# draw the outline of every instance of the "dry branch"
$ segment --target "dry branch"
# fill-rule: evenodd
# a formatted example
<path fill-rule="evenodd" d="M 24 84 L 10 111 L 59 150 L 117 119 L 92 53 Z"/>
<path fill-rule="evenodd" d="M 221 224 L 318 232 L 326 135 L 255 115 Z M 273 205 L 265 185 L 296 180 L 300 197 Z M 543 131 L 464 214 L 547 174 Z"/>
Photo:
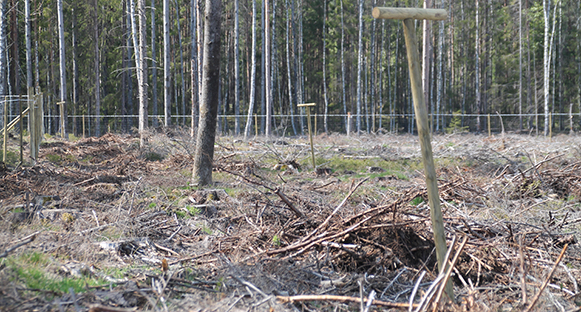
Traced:
<path fill-rule="evenodd" d="M 358 297 L 354 297 L 333 295 L 298 295 L 296 296 L 277 296 L 277 299 L 284 303 L 288 303 L 308 301 L 333 301 L 344 302 L 361 303 L 362 299 Z M 408 309 L 410 305 L 407 303 L 396 303 L 377 300 L 373 300 L 373 304 L 379 306 L 391 308 Z M 362 302 L 367 303 L 367 298 L 364 298 Z M 417 304 L 413 304 L 412 307 L 417 307 Z"/>
<path fill-rule="evenodd" d="M 551 270 L 541 286 L 539 291 L 532 300 L 530 305 L 523 311 L 526 312 L 532 311 L 532 309 L 538 300 L 549 282 L 550 278 L 551 278 L 563 257 L 569 245 L 565 244 L 560 254 Z"/>

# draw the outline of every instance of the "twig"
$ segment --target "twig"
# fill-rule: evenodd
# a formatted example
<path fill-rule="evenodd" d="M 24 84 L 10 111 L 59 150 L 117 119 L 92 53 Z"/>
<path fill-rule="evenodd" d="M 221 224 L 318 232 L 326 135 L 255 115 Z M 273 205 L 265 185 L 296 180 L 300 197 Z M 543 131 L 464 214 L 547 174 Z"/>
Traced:
<path fill-rule="evenodd" d="M 298 295 L 296 296 L 277 296 L 277 299 L 284 303 L 288 303 L 310 301 L 332 301 L 345 302 L 360 303 L 361 299 L 357 297 L 353 297 L 333 295 Z M 410 306 L 408 303 L 397 303 L 389 302 L 378 300 L 373 300 L 372 304 L 385 307 L 392 308 L 397 308 L 406 309 Z M 414 308 L 418 306 L 417 304 L 413 304 Z M 367 302 L 367 299 L 362 299 L 366 302 Z"/>
<path fill-rule="evenodd" d="M 318 226 L 311 234 L 309 234 L 307 238 L 310 238 L 320 230 L 326 226 L 330 220 L 343 206 L 346 202 L 351 196 L 358 188 L 360 186 L 370 178 L 368 177 L 360 181 L 351 189 L 349 193 L 343 200 L 334 210 L 325 220 L 325 221 Z"/>
<path fill-rule="evenodd" d="M 376 294 L 375 290 L 371 290 L 371 291 L 367 299 L 367 303 L 363 312 L 368 312 L 370 307 L 372 304 L 375 298 Z M 410 308 L 411 310 L 411 305 Z"/>
<path fill-rule="evenodd" d="M 96 304 L 97 305 L 91 305 L 89 309 L 89 312 L 130 312 L 137 311 L 137 309 L 136 307 L 132 308 L 117 308 L 104 306 Z"/>
<path fill-rule="evenodd" d="M 0 254 L 0 258 L 2 258 L 7 257 L 9 253 L 15 250 L 20 247 L 30 243 L 35 240 L 36 236 L 39 232 L 36 232 L 26 237 L 19 243 L 14 246 L 7 249 L 2 253 Z"/>
<path fill-rule="evenodd" d="M 538 300 L 549 282 L 550 278 L 551 278 L 563 257 L 568 247 L 568 244 L 565 244 L 560 254 L 551 270 L 541 286 L 539 291 L 532 300 L 530 305 L 523 311 L 526 312 L 532 311 L 532 309 Z"/>
<path fill-rule="evenodd" d="M 445 288 L 448 280 L 455 265 L 461 253 L 468 240 L 468 236 L 464 236 L 464 238 L 459 247 L 450 265 L 449 266 L 445 276 L 441 284 L 435 299 L 435 303 L 434 307 L 433 312 L 436 312 L 441 298 Z M 449 298 L 453 301 L 455 299 L 453 298 Z"/>
<path fill-rule="evenodd" d="M 210 251 L 199 255 L 193 256 L 188 257 L 176 260 L 168 263 L 169 266 L 179 263 L 189 261 L 204 257 L 212 254 L 215 253 L 223 251 L 224 250 L 217 250 L 215 251 Z"/>
<path fill-rule="evenodd" d="M 300 218 L 304 218 L 305 217 L 303 213 L 295 207 L 280 189 L 281 188 L 278 188 L 274 190 L 274 193 L 279 196 L 284 203 Z"/>
<path fill-rule="evenodd" d="M 519 255 L 520 261 L 521 279 L 522 287 L 521 285 L 522 297 L 522 306 L 526 306 L 527 299 L 526 284 L 526 274 L 524 264 L 524 260 L 523 239 L 523 235 L 521 235 L 519 241 Z"/>
<path fill-rule="evenodd" d="M 414 311 L 412 309 L 412 305 L 418 289 L 421 282 L 426 273 L 425 269 L 424 271 L 423 269 L 413 289 L 409 299 L 409 307 L 408 311 L 410 312 Z"/>

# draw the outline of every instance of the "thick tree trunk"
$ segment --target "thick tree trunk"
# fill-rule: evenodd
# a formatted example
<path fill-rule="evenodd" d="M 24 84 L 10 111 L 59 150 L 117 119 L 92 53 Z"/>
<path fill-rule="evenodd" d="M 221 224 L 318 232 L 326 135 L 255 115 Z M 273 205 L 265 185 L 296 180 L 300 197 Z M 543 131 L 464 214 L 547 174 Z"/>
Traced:
<path fill-rule="evenodd" d="M 171 97 L 170 93 L 171 83 L 170 51 L 169 18 L 169 0 L 163 0 L 163 17 L 164 49 L 164 112 L 164 125 L 167 127 L 171 125 Z"/>
<path fill-rule="evenodd" d="M 200 109 L 200 126 L 197 137 L 196 151 L 194 158 L 193 179 L 194 185 L 208 185 L 212 183 L 212 168 L 216 127 L 216 121 L 219 96 L 220 45 L 220 24 L 221 18 L 220 14 L 221 0 L 206 0 L 205 18 L 204 55 L 203 78 L 201 104 Z"/>

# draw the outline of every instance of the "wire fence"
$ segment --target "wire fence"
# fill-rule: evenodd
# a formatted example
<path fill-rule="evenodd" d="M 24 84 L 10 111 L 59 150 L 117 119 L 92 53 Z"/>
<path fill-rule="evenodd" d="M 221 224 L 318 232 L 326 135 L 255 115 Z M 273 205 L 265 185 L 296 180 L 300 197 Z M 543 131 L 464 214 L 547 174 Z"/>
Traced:
<path fill-rule="evenodd" d="M 581 130 L 581 113 L 552 113 L 547 116 L 543 113 L 533 114 L 500 113 L 488 114 L 454 114 L 445 113 L 429 115 L 432 131 L 441 133 L 468 132 L 488 132 L 492 134 L 504 132 L 522 132 L 540 134 L 545 132 L 558 133 L 567 133 Z M 326 116 L 319 114 L 311 114 L 312 129 L 318 134 L 326 132 L 348 134 L 360 132 L 365 133 L 417 133 L 415 115 L 411 113 L 399 114 L 330 114 Z M 137 127 L 139 116 L 134 114 L 121 115 L 117 114 L 100 115 L 88 114 L 78 114 L 66 116 L 67 132 L 77 135 L 96 135 L 96 122 L 100 123 L 101 134 L 107 132 L 132 132 Z M 303 135 L 307 133 L 307 116 L 302 109 L 299 114 L 292 115 L 284 114 L 272 115 L 272 134 L 279 136 Z M 219 135 L 244 135 L 248 115 L 221 115 L 217 117 Z M 20 101 L 22 101 L 22 110 L 29 106 L 26 95 L 0 98 L 0 116 L 7 114 L 8 123 L 19 115 Z M 43 118 L 44 131 L 52 135 L 61 131 L 61 115 L 55 114 L 56 110 L 49 111 L 45 107 Z M 264 134 L 266 115 L 255 114 L 250 117 L 250 135 Z M 171 126 L 191 127 L 191 115 L 171 115 Z M 148 115 L 148 123 L 149 127 L 158 127 L 164 124 L 165 115 Z M 0 129 L 4 128 L 4 118 L 0 118 Z M 28 116 L 24 116 L 23 121 L 28 123 Z"/>

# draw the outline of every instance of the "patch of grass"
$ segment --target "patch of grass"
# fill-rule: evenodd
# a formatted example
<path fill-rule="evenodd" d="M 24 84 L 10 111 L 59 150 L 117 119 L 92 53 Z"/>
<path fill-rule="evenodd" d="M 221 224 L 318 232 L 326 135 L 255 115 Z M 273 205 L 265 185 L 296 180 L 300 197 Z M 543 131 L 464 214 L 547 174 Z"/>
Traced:
<path fill-rule="evenodd" d="M 193 216 L 199 215 L 201 212 L 201 210 L 200 209 L 190 205 L 186 205 L 186 209 L 190 215 L 191 214 Z"/>
<path fill-rule="evenodd" d="M 425 201 L 424 200 L 421 196 L 419 196 L 415 198 L 409 203 L 414 206 L 417 206 Z"/>
<path fill-rule="evenodd" d="M 46 157 L 49 161 L 56 164 L 60 164 L 62 160 L 62 157 L 60 155 L 56 154 L 47 154 Z"/>
<path fill-rule="evenodd" d="M 31 252 L 22 254 L 18 256 L 10 256 L 3 263 L 14 272 L 14 279 L 25 284 L 27 288 L 51 291 L 58 293 L 65 293 L 69 292 L 69 288 L 73 288 L 75 292 L 80 293 L 85 291 L 87 286 L 93 286 L 107 284 L 105 280 L 95 278 L 89 275 L 78 277 L 63 277 L 51 272 L 52 261 L 47 255 L 37 252 Z"/>
<path fill-rule="evenodd" d="M 144 158 L 148 161 L 160 161 L 164 159 L 163 155 L 160 154 L 155 152 L 148 152 L 144 154 Z"/>

